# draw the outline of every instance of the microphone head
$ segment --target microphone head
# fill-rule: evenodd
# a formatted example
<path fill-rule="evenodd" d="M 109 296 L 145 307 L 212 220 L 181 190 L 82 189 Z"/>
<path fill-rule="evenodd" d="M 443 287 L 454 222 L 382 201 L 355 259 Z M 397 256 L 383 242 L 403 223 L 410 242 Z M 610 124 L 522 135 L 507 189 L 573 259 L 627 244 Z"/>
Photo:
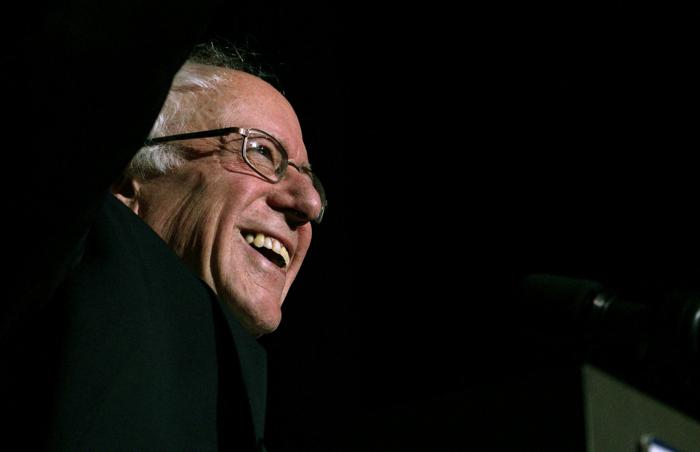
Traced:
<path fill-rule="evenodd" d="M 593 307 L 593 302 L 603 291 L 603 287 L 595 281 L 543 274 L 532 274 L 522 280 L 520 290 L 521 296 L 524 304 L 524 308 L 532 312 L 534 319 L 546 329 L 551 328 L 565 332 L 581 332 L 585 321 Z M 571 331 L 572 327 L 577 331 Z"/>

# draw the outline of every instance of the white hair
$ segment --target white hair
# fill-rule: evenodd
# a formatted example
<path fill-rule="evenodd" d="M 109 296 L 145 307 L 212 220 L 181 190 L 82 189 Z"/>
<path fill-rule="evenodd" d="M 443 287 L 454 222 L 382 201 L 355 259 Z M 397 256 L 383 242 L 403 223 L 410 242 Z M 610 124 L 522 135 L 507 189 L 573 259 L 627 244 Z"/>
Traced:
<path fill-rule="evenodd" d="M 254 66 L 248 61 L 257 55 L 248 51 L 244 52 L 236 48 L 221 49 L 212 43 L 196 46 L 190 57 L 174 77 L 169 93 L 148 137 L 155 137 L 190 132 L 187 128 L 199 113 L 198 100 L 204 92 L 210 97 L 216 95 L 229 79 L 228 70 L 233 69 L 247 72 L 262 78 L 271 78 L 258 66 Z M 125 171 L 126 176 L 142 180 L 164 174 L 182 165 L 185 161 L 184 150 L 175 143 L 163 143 L 142 147 L 134 156 Z"/>

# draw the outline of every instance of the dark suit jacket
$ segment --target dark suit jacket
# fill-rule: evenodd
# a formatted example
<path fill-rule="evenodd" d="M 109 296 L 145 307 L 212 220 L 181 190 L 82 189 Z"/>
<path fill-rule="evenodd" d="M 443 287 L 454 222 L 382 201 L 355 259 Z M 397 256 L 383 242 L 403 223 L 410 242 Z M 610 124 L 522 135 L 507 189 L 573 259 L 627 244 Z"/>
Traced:
<path fill-rule="evenodd" d="M 262 446 L 266 398 L 266 358 L 264 350 L 238 323 L 204 283 L 193 275 L 159 237 L 132 212 L 108 194 L 104 204 L 84 241 L 78 263 L 41 317 L 41 321 L 23 339 L 12 364 L 16 378 L 8 386 L 16 424 L 12 431 L 22 443 L 64 450 L 257 450 Z"/>
<path fill-rule="evenodd" d="M 169 89 L 171 79 L 203 32 L 216 0 L 167 0 L 95 2 L 87 0 L 65 0 L 22 7 L 12 21 L 21 26 L 6 47 L 12 70 L 3 71 L 8 77 L 4 108 L 11 115 L 4 125 L 5 173 L 21 175 L 21 185 L 8 176 L 1 178 L 5 195 L 4 259 L 11 264 L 3 279 L 3 299 L 0 305 L 0 415 L 0 449 L 17 442 L 22 450 L 45 448 L 67 450 L 254 450 L 263 436 L 266 379 L 264 350 L 238 324 L 210 291 L 140 219 L 105 192 L 144 141 Z"/>

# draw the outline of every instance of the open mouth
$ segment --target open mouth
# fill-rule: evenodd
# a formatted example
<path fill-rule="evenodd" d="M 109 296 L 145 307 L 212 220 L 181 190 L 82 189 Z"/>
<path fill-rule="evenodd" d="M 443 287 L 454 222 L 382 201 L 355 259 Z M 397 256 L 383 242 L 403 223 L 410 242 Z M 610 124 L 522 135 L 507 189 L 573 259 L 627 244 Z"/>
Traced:
<path fill-rule="evenodd" d="M 277 239 L 265 235 L 261 233 L 247 232 L 241 232 L 248 244 L 261 254 L 280 268 L 286 268 L 290 261 L 290 258 L 286 247 L 280 243 Z"/>

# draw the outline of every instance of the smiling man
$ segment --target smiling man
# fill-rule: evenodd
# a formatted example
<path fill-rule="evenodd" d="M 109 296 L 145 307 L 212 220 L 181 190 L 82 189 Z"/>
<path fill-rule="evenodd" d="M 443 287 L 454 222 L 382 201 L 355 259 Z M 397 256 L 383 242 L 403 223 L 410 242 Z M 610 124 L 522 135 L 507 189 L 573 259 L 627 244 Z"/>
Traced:
<path fill-rule="evenodd" d="M 139 301 L 169 319 L 149 318 L 149 328 L 154 326 L 166 336 L 154 339 L 166 350 L 166 360 L 149 352 L 150 363 L 163 378 L 186 382 L 182 391 L 204 396 L 193 405 L 177 390 L 163 395 L 167 407 L 176 407 L 170 416 L 203 415 L 192 425 L 181 417 L 154 436 L 152 427 L 164 424 L 142 414 L 137 401 L 133 410 L 140 430 L 146 426 L 151 442 L 126 442 L 137 447 L 163 446 L 158 439 L 176 427 L 179 447 L 183 445 L 215 444 L 219 448 L 263 448 L 266 377 L 264 350 L 252 339 L 275 330 L 281 321 L 281 307 L 310 246 L 313 223 L 321 222 L 326 204 L 324 189 L 310 166 L 299 123 L 293 108 L 277 90 L 260 78 L 234 68 L 237 61 L 210 47 L 200 47 L 178 72 L 148 140 L 132 160 L 120 181 L 112 186 L 112 194 L 160 237 L 213 296 L 186 296 L 181 293 L 198 289 L 176 288 L 188 278 L 166 269 L 137 243 L 146 267 L 139 270 L 150 293 L 153 279 L 174 293 L 175 302 L 161 294 Z M 100 418 L 107 430 L 115 412 Z M 215 428 L 216 434 L 204 434 L 194 426 L 206 424 L 205 432 Z M 197 305 L 212 305 L 213 311 L 210 316 Z M 110 433 L 89 444 L 102 445 Z M 150 397 L 148 382 L 139 391 Z M 170 336 L 182 335 L 169 344 L 165 342 Z M 184 438 L 182 430 L 197 432 Z M 118 364 L 128 369 L 132 364 Z M 174 350 L 175 343 L 184 346 Z"/>
<path fill-rule="evenodd" d="M 188 62 L 176 77 L 172 89 L 148 143 L 134 159 L 125 178 L 114 189 L 116 196 L 154 229 L 186 263 L 227 305 L 250 333 L 257 336 L 273 331 L 280 324 L 282 303 L 301 266 L 311 241 L 311 221 L 320 221 L 326 204 L 323 189 L 310 167 L 298 120 L 291 106 L 278 91 L 261 79 L 242 71 L 198 63 Z"/>
<path fill-rule="evenodd" d="M 83 159 L 75 159 L 68 151 L 57 155 L 70 175 L 99 174 L 110 180 L 103 185 L 82 184 L 80 190 L 69 190 L 72 204 L 85 205 L 79 215 L 67 208 L 57 209 L 49 229 L 61 231 L 61 243 L 68 252 L 61 258 L 62 270 L 55 278 L 57 290 L 13 334 L 2 354 L 2 394 L 9 420 L 4 426 L 8 435 L 30 450 L 264 450 L 267 373 L 265 351 L 255 338 L 275 330 L 281 321 L 281 306 L 300 269 L 311 242 L 312 224 L 321 221 L 326 204 L 323 186 L 311 170 L 298 119 L 288 101 L 264 80 L 235 68 L 239 61 L 209 47 L 200 47 L 177 73 L 148 139 L 138 152 L 123 149 L 119 139 L 120 121 L 139 123 L 138 107 L 133 118 L 111 113 L 109 106 L 122 99 L 79 91 L 74 95 L 110 112 L 107 127 L 97 118 L 87 118 L 100 139 L 84 140 L 77 144 Z M 130 107 L 163 94 L 155 83 L 153 90 L 134 100 L 132 93 L 116 87 Z M 47 171 L 58 188 L 73 180 L 58 171 Z M 133 157 L 117 182 L 110 184 L 125 164 L 118 155 Z"/>

